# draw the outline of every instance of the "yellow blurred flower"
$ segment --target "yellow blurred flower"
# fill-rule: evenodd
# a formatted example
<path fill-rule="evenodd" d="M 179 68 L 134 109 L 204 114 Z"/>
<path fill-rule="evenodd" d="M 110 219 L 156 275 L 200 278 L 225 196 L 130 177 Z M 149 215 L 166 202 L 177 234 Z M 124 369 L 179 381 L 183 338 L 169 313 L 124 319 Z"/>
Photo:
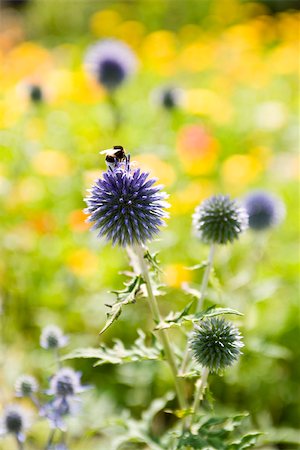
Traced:
<path fill-rule="evenodd" d="M 119 26 L 122 21 L 122 19 L 118 12 L 111 10 L 102 10 L 104 11 L 99 11 L 94 14 L 91 18 L 90 23 L 90 27 L 93 34 L 98 37 L 106 37 L 113 36 L 115 37 Z"/>
<path fill-rule="evenodd" d="M 200 39 L 190 44 L 183 49 L 179 58 L 179 63 L 182 67 L 182 68 L 191 72 L 198 72 L 206 69 L 210 67 L 213 59 L 212 45 L 211 41 L 206 43 L 204 39 Z"/>
<path fill-rule="evenodd" d="M 175 263 L 173 264 L 167 265 L 164 269 L 164 282 L 169 286 L 176 288 L 180 288 L 182 284 L 182 283 L 191 281 L 192 278 L 191 271 L 186 268 L 183 264 L 179 263 Z"/>
<path fill-rule="evenodd" d="M 142 59 L 145 65 L 152 70 L 154 70 L 158 73 L 165 76 L 174 74 L 177 67 L 177 41 L 174 33 L 169 31 L 161 30 L 149 34 L 144 39 L 141 50 L 142 55 Z"/>
<path fill-rule="evenodd" d="M 177 151 L 181 162 L 185 171 L 191 175 L 197 175 L 208 174 L 213 171 L 217 159 L 219 147 L 217 140 L 209 134 L 207 130 L 203 126 L 197 125 L 188 125 L 183 127 L 178 134 L 177 143 Z"/>
<path fill-rule="evenodd" d="M 87 276 L 92 275 L 98 271 L 99 262 L 97 256 L 89 250 L 83 248 L 81 249 L 77 249 L 71 252 L 68 256 L 66 262 L 67 267 L 76 275 L 81 276 Z"/>
<path fill-rule="evenodd" d="M 151 154 L 144 154 L 133 158 L 137 162 L 137 166 L 141 168 L 143 171 L 150 172 L 152 176 L 158 178 L 159 182 L 167 186 L 172 185 L 176 179 L 176 173 L 171 165 L 163 161 L 155 155 Z"/>
<path fill-rule="evenodd" d="M 41 175 L 52 177 L 57 177 L 69 175 L 71 171 L 71 164 L 69 159 L 66 155 L 59 151 L 51 150 L 45 150 L 37 153 L 33 160 L 33 166 L 36 171 Z"/>
<path fill-rule="evenodd" d="M 236 192 L 240 192 L 248 185 L 256 180 L 261 173 L 263 169 L 262 163 L 258 157 L 251 154 L 245 155 L 239 154 L 231 156 L 224 161 L 222 168 L 222 175 L 224 184 L 228 186 Z"/>
<path fill-rule="evenodd" d="M 294 45 L 292 44 L 282 44 L 274 49 L 271 53 L 268 59 L 268 64 L 271 71 L 276 74 L 283 74 L 281 75 L 292 73 L 298 74 L 299 68 L 299 44 Z"/>
<path fill-rule="evenodd" d="M 192 89 L 186 91 L 186 107 L 187 111 L 193 114 L 206 115 L 210 117 L 217 123 L 223 124 L 228 122 L 232 119 L 233 110 L 231 106 L 228 101 L 226 101 L 224 97 L 221 97 L 214 92 L 210 90 L 206 89 Z"/>
<path fill-rule="evenodd" d="M 171 215 L 180 215 L 191 214 L 194 210 L 197 205 L 203 200 L 211 196 L 214 191 L 214 186 L 212 182 L 208 180 L 203 180 L 201 181 L 194 181 L 189 183 L 186 187 L 181 189 L 177 192 L 171 195 L 170 200 L 171 207 L 170 210 Z"/>
<path fill-rule="evenodd" d="M 52 69 L 53 63 L 51 55 L 46 49 L 32 42 L 24 42 L 12 50 L 7 56 L 5 60 L 5 64 L 3 70 L 4 74 L 6 74 L 6 78 L 9 83 L 28 77 L 36 77 L 43 79 L 44 75 Z"/>
<path fill-rule="evenodd" d="M 144 25 L 141 23 L 137 21 L 126 21 L 122 23 L 121 23 L 117 30 L 116 35 L 119 39 L 124 41 L 128 43 L 132 48 L 137 49 L 140 47 L 141 43 L 146 31 Z"/>

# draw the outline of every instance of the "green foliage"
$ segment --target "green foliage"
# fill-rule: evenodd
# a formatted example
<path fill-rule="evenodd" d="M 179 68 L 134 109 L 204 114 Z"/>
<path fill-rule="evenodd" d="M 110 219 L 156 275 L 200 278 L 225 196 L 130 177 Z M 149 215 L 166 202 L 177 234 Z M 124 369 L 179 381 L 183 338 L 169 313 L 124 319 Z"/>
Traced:
<path fill-rule="evenodd" d="M 220 315 L 225 315 L 229 314 L 242 316 L 243 314 L 233 309 L 229 308 L 219 308 L 215 306 L 212 306 L 205 310 L 194 314 L 190 314 L 190 311 L 194 304 L 194 301 L 191 301 L 181 312 L 170 312 L 166 318 L 155 327 L 155 331 L 156 330 L 166 329 L 174 327 L 180 327 L 189 323 L 194 325 L 205 318 L 214 317 Z"/>
<path fill-rule="evenodd" d="M 107 320 L 105 326 L 101 330 L 99 334 L 104 333 L 119 317 L 122 311 L 123 306 L 131 304 L 136 302 L 137 298 L 141 295 L 141 286 L 143 283 L 142 277 L 140 275 L 136 275 L 129 279 L 129 281 L 125 283 L 126 287 L 122 290 L 116 290 L 111 292 L 116 295 L 116 301 L 111 305 L 105 305 L 110 308 L 110 312 L 107 315 Z"/>
<path fill-rule="evenodd" d="M 256 444 L 257 438 L 262 434 L 258 432 L 249 432 L 243 433 L 239 428 L 247 414 L 242 414 L 231 417 L 215 417 L 207 419 L 201 419 L 199 424 L 193 426 L 191 431 L 187 431 L 178 437 L 178 442 L 177 449 L 185 450 L 194 449 L 201 449 L 208 448 L 212 450 L 242 450 L 250 448 Z"/>
<path fill-rule="evenodd" d="M 110 348 L 103 344 L 101 344 L 99 349 L 95 348 L 77 349 L 64 357 L 63 359 L 85 358 L 86 359 L 97 359 L 93 366 L 99 366 L 105 364 L 120 364 L 146 360 L 160 360 L 163 356 L 161 347 L 157 341 L 156 337 L 153 335 L 149 346 L 146 343 L 146 335 L 142 330 L 138 330 L 138 337 L 129 349 L 126 348 L 121 340 L 117 339 L 113 340 L 115 341 L 114 347 Z"/>

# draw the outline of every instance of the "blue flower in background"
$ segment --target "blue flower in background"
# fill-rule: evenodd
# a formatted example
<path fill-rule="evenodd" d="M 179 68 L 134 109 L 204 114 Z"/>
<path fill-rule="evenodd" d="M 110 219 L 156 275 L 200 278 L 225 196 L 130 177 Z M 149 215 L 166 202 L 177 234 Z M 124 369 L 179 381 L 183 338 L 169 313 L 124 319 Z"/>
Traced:
<path fill-rule="evenodd" d="M 10 434 L 14 435 L 19 443 L 23 443 L 25 440 L 25 432 L 29 424 L 28 415 L 25 410 L 16 405 L 9 405 L 4 411 L 3 415 L 0 420 L 0 437 L 6 434 Z"/>
<path fill-rule="evenodd" d="M 80 381 L 81 373 L 75 371 L 71 368 L 67 367 L 63 367 L 50 379 L 50 388 L 47 392 L 47 394 L 56 396 L 57 397 L 62 397 L 67 398 L 65 397 L 73 396 L 86 390 L 86 387 L 82 386 Z"/>
<path fill-rule="evenodd" d="M 146 173 L 137 168 L 131 168 L 128 157 L 125 163 L 119 163 L 113 168 L 111 167 L 104 173 L 102 178 L 98 179 L 89 191 L 91 195 L 85 199 L 87 206 L 85 213 L 89 215 L 88 222 L 94 222 L 92 229 L 98 230 L 98 237 L 104 236 L 114 244 L 122 246 L 130 246 L 136 244 L 143 244 L 152 239 L 159 232 L 159 228 L 164 225 L 164 219 L 169 216 L 164 210 L 168 205 L 165 200 L 167 196 L 160 185 L 154 186 L 156 178 L 148 178 L 149 173 Z"/>
<path fill-rule="evenodd" d="M 85 64 L 87 69 L 97 80 L 101 84 L 109 91 L 113 91 L 117 88 L 133 74 L 134 74 L 137 68 L 137 60 L 135 55 L 128 45 L 121 41 L 113 39 L 108 39 L 99 42 L 93 45 L 88 49 L 85 60 Z"/>
<path fill-rule="evenodd" d="M 68 342 L 68 338 L 64 335 L 62 331 L 58 326 L 54 325 L 49 325 L 45 327 L 44 327 L 41 334 L 40 340 L 40 344 L 42 348 L 47 349 L 58 349 L 66 346 Z"/>
<path fill-rule="evenodd" d="M 256 231 L 261 231 L 277 225 L 281 223 L 285 216 L 285 207 L 283 203 L 279 198 L 272 194 L 265 191 L 254 191 L 245 198 L 244 203 L 246 209 L 249 216 L 249 227 Z"/>

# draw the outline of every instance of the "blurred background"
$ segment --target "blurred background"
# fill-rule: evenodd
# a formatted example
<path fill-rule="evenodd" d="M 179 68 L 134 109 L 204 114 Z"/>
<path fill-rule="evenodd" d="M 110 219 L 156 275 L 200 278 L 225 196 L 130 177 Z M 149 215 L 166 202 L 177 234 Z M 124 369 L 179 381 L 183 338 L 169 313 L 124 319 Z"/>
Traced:
<path fill-rule="evenodd" d="M 104 157 L 97 152 L 115 145 L 123 145 L 139 165 L 158 178 L 170 195 L 171 215 L 167 227 L 150 247 L 152 252 L 159 251 L 167 293 L 159 300 L 164 314 L 183 307 L 191 299 L 179 289 L 184 281 L 197 288 L 201 281 L 201 270 L 191 271 L 186 268 L 205 260 L 209 250 L 191 234 L 191 215 L 201 200 L 215 193 L 227 193 L 242 200 L 252 189 L 264 189 L 280 197 L 286 205 L 286 219 L 280 226 L 262 233 L 247 232 L 236 244 L 218 249 L 206 307 L 215 304 L 236 308 L 246 315 L 239 323 L 245 337 L 245 350 L 240 362 L 221 377 L 211 376 L 211 390 L 215 399 L 214 408 L 217 413 L 249 411 L 253 426 L 266 432 L 263 449 L 297 449 L 297 429 L 300 423 L 299 300 L 298 234 L 299 230 L 298 152 L 299 140 L 297 91 L 299 87 L 299 0 L 240 1 L 236 0 L 133 0 L 129 1 L 1 0 L 0 43 L 0 318 L 1 322 L 0 363 L 0 402 L 4 404 L 12 399 L 14 381 L 22 372 L 33 373 L 43 385 L 53 370 L 52 358 L 39 345 L 40 329 L 50 323 L 59 325 L 71 339 L 67 350 L 122 339 L 128 347 L 136 337 L 138 328 L 150 329 L 151 321 L 145 301 L 127 307 L 117 322 L 100 338 L 97 334 L 105 322 L 107 307 L 114 297 L 108 291 L 122 288 L 128 263 L 125 252 L 97 239 L 85 222 L 83 198 L 91 184 L 105 169 Z M 93 430 L 100 430 L 101 419 L 129 407 L 136 418 L 152 399 L 172 389 L 172 380 L 167 368 L 153 362 L 92 368 L 92 360 L 75 360 L 72 365 L 83 372 L 83 381 L 96 386 L 85 398 L 80 421 L 75 424 L 73 449 L 109 449 L 105 434 L 81 432 L 86 423 Z M 109 36 L 126 42 L 138 56 L 138 71 L 115 92 L 113 109 L 110 96 L 85 69 L 84 60 L 88 46 Z M 179 88 L 178 104 L 162 102 L 161 91 L 167 88 Z M 31 448 L 38 449 L 46 430 L 38 428 L 31 432 Z M 9 439 L 0 444 L 0 449 L 14 448 Z M 115 126 L 115 109 L 121 118 L 119 127 Z M 181 343 L 179 335 L 172 331 L 172 338 Z"/>

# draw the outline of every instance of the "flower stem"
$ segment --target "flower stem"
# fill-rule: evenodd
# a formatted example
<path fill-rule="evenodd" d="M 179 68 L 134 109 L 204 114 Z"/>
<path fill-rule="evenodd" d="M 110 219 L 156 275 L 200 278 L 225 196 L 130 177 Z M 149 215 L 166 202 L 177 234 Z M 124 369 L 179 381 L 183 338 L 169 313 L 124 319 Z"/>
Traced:
<path fill-rule="evenodd" d="M 196 417 L 197 411 L 201 402 L 203 399 L 204 392 L 207 385 L 207 381 L 209 373 L 209 369 L 205 367 L 204 366 L 201 378 L 197 380 L 194 401 L 192 409 L 193 414 L 191 418 L 191 424 L 193 423 Z"/>
<path fill-rule="evenodd" d="M 113 120 L 113 131 L 116 133 L 118 131 L 121 124 L 121 116 L 119 108 L 114 94 L 113 93 L 109 93 L 107 99 L 108 97 L 108 102 L 110 106 L 112 114 Z"/>
<path fill-rule="evenodd" d="M 18 449 L 19 450 L 24 450 L 24 444 L 17 436 L 16 438 Z"/>
<path fill-rule="evenodd" d="M 52 429 L 50 432 L 50 434 L 46 445 L 45 450 L 49 450 L 53 442 L 53 441 L 55 434 L 56 429 Z"/>
<path fill-rule="evenodd" d="M 178 399 L 179 404 L 182 409 L 186 409 L 186 402 L 184 392 L 183 380 L 178 377 L 178 373 L 177 366 L 174 353 L 170 343 L 168 335 L 166 330 L 160 330 L 159 333 L 160 339 L 163 346 L 166 359 L 171 369 L 174 379 L 175 387 Z M 157 301 L 155 296 L 153 292 L 148 266 L 144 258 L 144 252 L 141 246 L 136 245 L 134 248 L 134 252 L 135 252 L 138 258 L 140 269 L 145 282 L 148 296 L 148 300 L 149 304 L 152 314 L 153 320 L 157 323 L 161 322 L 161 317 Z"/>
<path fill-rule="evenodd" d="M 207 263 L 203 276 L 200 292 L 200 294 L 197 305 L 196 309 L 196 313 L 200 312 L 201 308 L 202 308 L 203 302 L 207 288 L 210 274 L 213 262 L 215 250 L 215 245 L 211 244 Z M 179 372 L 181 375 L 185 373 L 189 360 L 190 356 L 188 342 L 187 344 L 184 353 L 184 354 L 181 367 Z"/>

